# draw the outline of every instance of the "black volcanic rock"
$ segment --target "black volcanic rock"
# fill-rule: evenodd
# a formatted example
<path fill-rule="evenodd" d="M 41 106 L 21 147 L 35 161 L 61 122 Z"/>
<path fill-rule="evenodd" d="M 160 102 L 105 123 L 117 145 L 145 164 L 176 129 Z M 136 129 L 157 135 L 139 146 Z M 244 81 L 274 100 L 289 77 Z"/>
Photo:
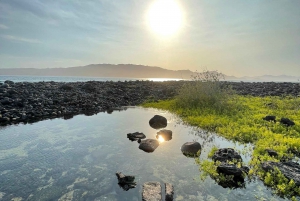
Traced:
<path fill-rule="evenodd" d="M 143 139 L 147 138 L 146 137 L 143 133 L 136 132 L 134 133 L 129 133 L 127 134 L 127 138 L 129 138 L 129 140 L 133 141 L 137 141 Z"/>
<path fill-rule="evenodd" d="M 165 128 L 167 125 L 167 119 L 164 117 L 159 115 L 155 115 L 154 117 L 149 120 L 149 124 L 152 128 L 156 129 Z"/>
<path fill-rule="evenodd" d="M 295 125 L 295 123 L 289 119 L 287 118 L 281 118 L 280 123 L 286 125 L 287 126 L 291 126 Z"/>
<path fill-rule="evenodd" d="M 144 140 L 141 140 L 139 147 L 139 149 L 143 150 L 144 151 L 149 153 L 154 152 L 155 149 L 159 146 L 159 142 L 155 139 L 148 139 Z"/>
<path fill-rule="evenodd" d="M 242 158 L 241 157 L 234 149 L 230 148 L 222 148 L 218 150 L 214 153 L 214 154 L 212 158 L 215 161 L 225 162 L 225 163 L 229 161 L 231 161 L 242 162 Z"/>
<path fill-rule="evenodd" d="M 188 142 L 184 143 L 181 147 L 181 150 L 184 155 L 190 157 L 188 156 L 193 157 L 198 157 L 200 154 L 201 150 L 201 146 L 199 142 Z"/>

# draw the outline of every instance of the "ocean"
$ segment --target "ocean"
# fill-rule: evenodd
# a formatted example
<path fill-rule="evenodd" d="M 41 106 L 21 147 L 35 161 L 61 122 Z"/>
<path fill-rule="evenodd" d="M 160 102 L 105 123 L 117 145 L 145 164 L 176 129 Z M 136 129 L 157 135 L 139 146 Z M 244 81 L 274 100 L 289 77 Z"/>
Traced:
<path fill-rule="evenodd" d="M 122 81 L 131 81 L 142 80 L 147 81 L 145 80 L 154 81 L 177 81 L 182 80 L 184 79 L 166 78 L 135 78 L 115 77 L 84 77 L 64 76 L 18 76 L 0 75 L 0 82 L 4 82 L 6 80 L 10 80 L 16 82 L 39 82 L 43 81 L 66 82 L 77 82 L 96 81 L 111 81 L 115 82 Z"/>

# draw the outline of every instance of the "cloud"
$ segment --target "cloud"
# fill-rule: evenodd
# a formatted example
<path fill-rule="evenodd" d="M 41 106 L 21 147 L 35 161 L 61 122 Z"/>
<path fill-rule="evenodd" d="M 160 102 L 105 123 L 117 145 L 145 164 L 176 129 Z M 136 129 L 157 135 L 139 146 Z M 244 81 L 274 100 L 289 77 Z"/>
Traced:
<path fill-rule="evenodd" d="M 6 25 L 0 24 L 0 29 L 8 29 L 8 27 Z"/>
<path fill-rule="evenodd" d="M 31 43 L 41 43 L 39 40 L 31 39 L 20 37 L 18 37 L 10 35 L 1 35 L 3 39 L 4 38 L 8 40 L 17 41 Z"/>

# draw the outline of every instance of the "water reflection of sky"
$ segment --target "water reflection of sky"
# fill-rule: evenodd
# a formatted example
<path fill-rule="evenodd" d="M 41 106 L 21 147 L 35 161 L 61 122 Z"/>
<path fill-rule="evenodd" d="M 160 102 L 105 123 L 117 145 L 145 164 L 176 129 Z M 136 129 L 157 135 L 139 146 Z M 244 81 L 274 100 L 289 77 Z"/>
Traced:
<path fill-rule="evenodd" d="M 225 189 L 215 183 L 212 179 L 208 178 L 204 181 L 200 180 L 199 168 L 193 158 L 187 158 L 181 153 L 180 148 L 183 143 L 194 140 L 199 142 L 203 147 L 200 159 L 205 160 L 212 146 L 225 147 L 232 147 L 243 151 L 244 146 L 232 143 L 212 134 L 208 134 L 192 127 L 181 124 L 177 118 L 167 112 L 152 109 L 134 108 L 129 108 L 125 111 L 116 111 L 111 114 L 102 113 L 92 116 L 86 116 L 80 115 L 68 120 L 58 119 L 44 121 L 32 124 L 5 127 L 0 129 L 0 179 L 2 184 L 0 188 L 0 196 L 4 200 L 10 200 L 18 197 L 24 200 L 105 200 L 134 201 L 141 200 L 141 187 L 144 182 L 151 181 L 158 181 L 162 184 L 168 182 L 174 184 L 176 200 L 254 200 L 258 197 L 268 200 L 284 200 L 271 194 L 271 191 L 264 187 L 260 181 L 246 182 L 246 189 L 237 189 L 233 190 Z M 138 149 L 139 143 L 127 140 L 127 133 L 142 132 L 150 139 L 156 139 L 157 130 L 150 127 L 148 122 L 156 113 L 168 118 L 168 125 L 166 129 L 173 131 L 172 140 L 161 143 L 153 153 L 147 153 Z M 116 171 L 136 177 L 137 187 L 124 192 L 117 184 Z M 249 156 L 242 154 L 243 161 L 249 161 Z"/>

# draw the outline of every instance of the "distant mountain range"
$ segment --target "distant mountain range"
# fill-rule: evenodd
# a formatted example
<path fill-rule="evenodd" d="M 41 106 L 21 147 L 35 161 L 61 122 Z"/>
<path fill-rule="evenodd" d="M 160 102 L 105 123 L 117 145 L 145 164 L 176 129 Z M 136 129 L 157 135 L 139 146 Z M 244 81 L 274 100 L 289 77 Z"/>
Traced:
<path fill-rule="evenodd" d="M 63 68 L 48 68 L 44 69 L 30 68 L 22 68 L 0 69 L 0 75 L 15 75 L 38 76 L 68 76 L 91 77 L 108 77 L 149 78 L 169 78 L 186 79 L 190 79 L 195 72 L 188 70 L 170 70 L 159 67 L 146 66 L 142 65 L 126 64 L 120 64 L 116 65 L 110 64 L 91 64 L 91 65 L 75 67 Z M 259 76 L 253 77 L 239 77 L 229 76 L 225 75 L 225 80 L 230 81 L 262 82 L 264 81 L 285 82 L 300 82 L 300 77 L 283 75 L 278 76 L 268 75 Z"/>

